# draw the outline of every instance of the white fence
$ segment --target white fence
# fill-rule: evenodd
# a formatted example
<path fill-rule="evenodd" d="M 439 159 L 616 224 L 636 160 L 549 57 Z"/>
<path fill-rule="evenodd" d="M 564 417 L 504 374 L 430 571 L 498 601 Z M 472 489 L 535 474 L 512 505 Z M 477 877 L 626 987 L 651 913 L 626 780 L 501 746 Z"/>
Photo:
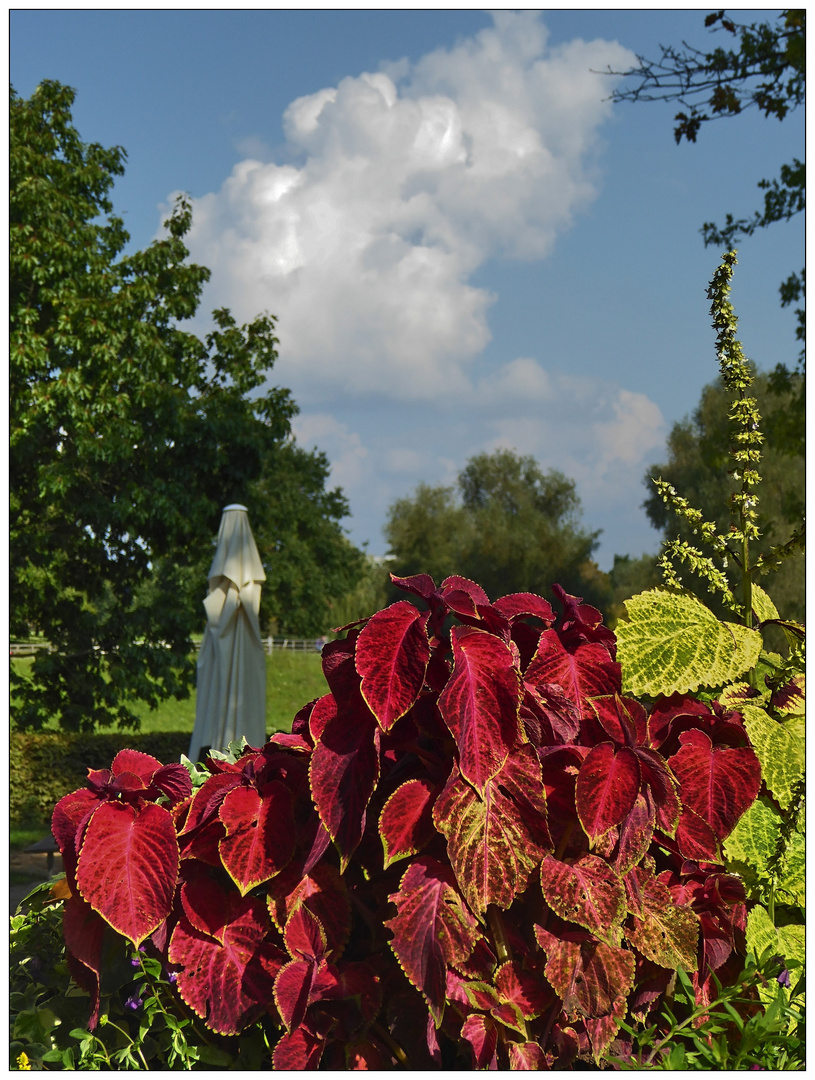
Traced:
<path fill-rule="evenodd" d="M 276 650 L 284 649 L 301 652 L 321 652 L 327 638 L 313 638 L 305 639 L 276 636 L 263 639 L 263 644 L 266 652 L 270 655 Z"/>
<path fill-rule="evenodd" d="M 298 652 L 321 652 L 327 638 L 289 638 L 280 636 L 262 638 L 262 643 L 266 653 L 270 655 L 275 651 L 283 649 Z M 41 650 L 52 651 L 52 646 L 48 643 L 10 643 L 10 656 L 30 656 Z"/>

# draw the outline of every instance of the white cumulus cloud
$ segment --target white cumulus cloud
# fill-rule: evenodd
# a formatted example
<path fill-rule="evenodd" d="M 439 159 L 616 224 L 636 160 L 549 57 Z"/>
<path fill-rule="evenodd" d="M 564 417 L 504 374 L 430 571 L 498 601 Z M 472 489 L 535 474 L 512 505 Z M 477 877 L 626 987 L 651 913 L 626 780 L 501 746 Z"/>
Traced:
<path fill-rule="evenodd" d="M 468 364 L 488 343 L 489 290 L 471 284 L 472 274 L 490 258 L 540 259 L 551 251 L 554 241 L 597 192 L 594 155 L 600 127 L 610 114 L 608 77 L 593 73 L 608 67 L 622 69 L 634 56 L 616 43 L 580 40 L 549 48 L 546 29 L 536 13 L 497 12 L 493 26 L 449 49 L 436 50 L 412 65 L 403 60 L 293 101 L 283 121 L 291 153 L 286 164 L 250 159 L 238 163 L 219 191 L 197 199 L 189 242 L 194 258 L 213 269 L 207 306 L 226 305 L 245 320 L 266 309 L 280 317 L 281 356 L 274 378 L 291 386 L 302 405 L 319 409 L 340 396 L 420 401 L 472 391 Z"/>

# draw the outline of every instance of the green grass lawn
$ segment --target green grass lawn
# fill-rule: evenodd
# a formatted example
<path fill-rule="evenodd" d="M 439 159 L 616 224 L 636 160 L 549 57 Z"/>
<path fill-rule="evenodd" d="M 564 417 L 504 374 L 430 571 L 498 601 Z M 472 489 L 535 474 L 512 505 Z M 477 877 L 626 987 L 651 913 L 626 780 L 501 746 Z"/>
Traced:
<path fill-rule="evenodd" d="M 329 692 L 323 675 L 319 654 L 279 650 L 266 657 L 266 717 L 267 731 L 288 730 L 297 711 L 308 702 Z M 141 721 L 141 732 L 166 732 L 193 731 L 195 715 L 195 691 L 190 698 L 180 701 L 171 699 L 161 703 L 154 712 L 141 702 L 132 703 L 131 708 Z M 23 675 L 31 665 L 31 658 L 15 658 L 12 662 L 18 672 Z"/>

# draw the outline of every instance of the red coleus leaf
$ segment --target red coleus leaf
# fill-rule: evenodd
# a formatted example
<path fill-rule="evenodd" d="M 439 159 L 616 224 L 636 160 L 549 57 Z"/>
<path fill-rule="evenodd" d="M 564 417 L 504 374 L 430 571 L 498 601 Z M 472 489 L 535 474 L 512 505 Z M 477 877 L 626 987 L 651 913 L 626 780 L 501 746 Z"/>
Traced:
<path fill-rule="evenodd" d="M 341 953 L 351 929 L 351 913 L 349 896 L 343 879 L 333 865 L 322 861 L 292 886 L 282 880 L 289 873 L 285 870 L 280 878 L 273 879 L 269 886 L 269 910 L 276 925 L 283 931 L 292 913 L 301 905 L 306 907 L 318 920 L 326 935 L 326 953 Z"/>
<path fill-rule="evenodd" d="M 606 644 L 613 658 L 616 651 L 616 638 L 613 632 L 602 624 L 602 616 L 598 609 L 588 604 L 582 603 L 582 598 L 569 594 L 558 584 L 553 584 L 552 591 L 563 608 L 558 624 L 558 631 L 566 647 L 571 650 L 577 642 L 600 642 Z"/>
<path fill-rule="evenodd" d="M 527 744 L 514 752 L 496 778 L 487 783 L 482 797 L 466 781 L 455 765 L 444 789 L 434 805 L 433 817 L 436 828 L 448 839 L 448 855 L 460 887 L 473 911 L 482 914 L 490 902 L 505 909 L 526 889 L 529 876 L 552 846 L 546 823 L 546 808 L 539 762 L 533 748 Z"/>
<path fill-rule="evenodd" d="M 525 592 L 521 592 L 507 595 L 495 601 L 492 606 L 510 621 L 527 616 L 534 616 L 545 622 L 550 623 L 554 621 L 555 613 L 549 602 L 536 594 Z"/>
<path fill-rule="evenodd" d="M 298 1029 L 284 1034 L 275 1046 L 272 1063 L 275 1070 L 291 1072 L 317 1069 L 325 1046 L 325 1040 L 313 1035 L 303 1028 Z"/>
<path fill-rule="evenodd" d="M 509 1047 L 509 1062 L 511 1070 L 523 1071 L 542 1070 L 547 1068 L 546 1056 L 538 1043 L 534 1042 L 525 1042 L 523 1043 L 511 1043 Z"/>
<path fill-rule="evenodd" d="M 585 855 L 572 864 L 562 862 L 548 855 L 541 864 L 541 881 L 544 898 L 551 909 L 562 918 L 588 928 L 601 937 L 607 937 L 612 928 L 621 924 L 627 912 L 624 886 L 614 871 L 605 860 L 593 855 Z"/>
<path fill-rule="evenodd" d="M 332 969 L 323 961 L 294 959 L 285 964 L 278 973 L 274 985 L 274 1000 L 284 1025 L 288 1031 L 299 1027 L 303 1022 L 308 1007 L 316 1001 L 322 1000 L 326 991 L 336 984 L 336 978 Z"/>
<path fill-rule="evenodd" d="M 658 880 L 648 867 L 634 866 L 625 877 L 628 908 L 632 914 L 631 926 L 625 929 L 625 936 L 638 951 L 655 963 L 668 968 L 681 968 L 691 972 L 697 970 L 697 951 L 699 931 L 698 919 L 690 908 L 676 905 L 667 886 Z"/>
<path fill-rule="evenodd" d="M 681 807 L 677 789 L 677 784 L 661 755 L 653 750 L 641 746 L 634 749 L 640 769 L 642 787 L 648 789 L 654 809 L 656 826 L 668 835 L 673 836 L 677 826 Z"/>
<path fill-rule="evenodd" d="M 345 1047 L 345 1066 L 348 1071 L 382 1071 L 390 1067 L 391 1058 L 381 1045 L 369 1038 L 360 1038 L 348 1042 Z"/>
<path fill-rule="evenodd" d="M 65 796 L 56 804 L 52 816 L 51 826 L 52 834 L 59 846 L 69 884 L 75 884 L 75 870 L 84 827 L 91 815 L 101 803 L 99 799 L 89 788 L 83 788 Z"/>
<path fill-rule="evenodd" d="M 171 911 L 180 861 L 178 843 L 171 815 L 166 809 L 150 802 L 139 809 L 129 804 L 108 802 L 100 805 L 92 816 L 85 832 L 76 872 L 77 886 L 82 896 L 116 930 L 137 946 L 161 924 Z"/>
<path fill-rule="evenodd" d="M 580 733 L 581 721 L 580 710 L 565 695 L 561 688 L 555 684 L 538 683 L 535 687 L 524 680 L 524 704 L 538 720 L 539 729 L 544 743 L 573 743 Z"/>
<path fill-rule="evenodd" d="M 490 606 L 490 602 L 486 593 L 480 585 L 470 579 L 457 575 L 451 575 L 442 582 L 439 591 L 446 599 L 448 593 L 459 592 L 468 595 L 477 606 Z"/>
<path fill-rule="evenodd" d="M 547 957 L 545 976 L 563 1002 L 563 1009 L 570 1018 L 597 1018 L 611 1014 L 617 1001 L 625 1001 L 633 985 L 635 969 L 635 957 L 631 951 L 602 942 L 587 934 L 575 934 L 574 939 L 561 938 L 536 925 L 535 934 Z"/>
<path fill-rule="evenodd" d="M 623 876 L 629 869 L 640 861 L 647 852 L 653 836 L 655 815 L 652 801 L 648 795 L 640 793 L 631 811 L 619 826 L 618 848 L 614 866 L 618 875 Z"/>
<path fill-rule="evenodd" d="M 647 716 L 641 704 L 634 699 L 616 694 L 592 699 L 591 703 L 600 724 L 606 733 L 618 744 L 632 747 L 645 742 L 647 735 Z"/>
<path fill-rule="evenodd" d="M 471 1044 L 473 1053 L 474 1067 L 481 1070 L 495 1067 L 496 1052 L 498 1036 L 498 1029 L 494 1021 L 488 1016 L 474 1014 L 467 1017 L 461 1029 L 461 1037 Z"/>
<path fill-rule="evenodd" d="M 213 819 L 217 819 L 218 809 L 226 794 L 233 789 L 242 785 L 241 773 L 231 770 L 226 772 L 219 772 L 208 778 L 205 782 L 195 793 L 190 804 L 183 827 L 179 832 L 179 836 L 189 834 L 201 827 L 209 824 Z"/>
<path fill-rule="evenodd" d="M 224 929 L 222 942 L 216 941 L 193 926 L 182 916 L 173 932 L 168 949 L 169 962 L 179 966 L 177 988 L 183 1000 L 215 1032 L 226 1035 L 237 1034 L 266 1011 L 267 1003 L 272 1002 L 275 977 L 286 960 L 285 954 L 265 938 L 270 926 L 262 902 L 247 895 L 238 901 L 234 917 Z"/>
<path fill-rule="evenodd" d="M 761 783 L 760 763 L 751 747 L 734 748 L 713 746 L 710 738 L 703 731 L 689 730 L 680 735 L 681 749 L 669 759 L 668 764 L 679 781 L 683 806 L 688 806 L 710 825 L 719 840 L 724 840 L 731 832 L 741 816 L 757 798 Z"/>
<path fill-rule="evenodd" d="M 428 857 L 420 857 L 412 862 L 400 881 L 399 890 L 388 898 L 397 906 L 398 914 L 383 924 L 393 932 L 391 947 L 400 965 L 410 981 L 424 996 L 437 1026 L 441 1021 L 446 995 L 447 965 L 456 966 L 467 959 L 480 936 L 476 920 L 466 907 L 456 889 L 455 879 L 451 871 L 438 861 Z"/>
<path fill-rule="evenodd" d="M 640 770 L 637 757 L 633 750 L 627 747 L 616 748 L 612 742 L 603 742 L 591 748 L 580 767 L 575 790 L 576 806 L 581 825 L 589 838 L 593 840 L 624 820 L 633 807 L 640 787 Z"/>
<path fill-rule="evenodd" d="M 621 666 L 611 659 L 607 648 L 601 642 L 584 642 L 576 645 L 573 652 L 566 648 L 554 629 L 543 631 L 535 655 L 524 673 L 524 681 L 533 686 L 544 684 L 556 684 L 560 686 L 568 698 L 578 706 L 583 716 L 592 717 L 594 713 L 590 703 L 590 698 L 617 693 L 621 690 Z"/>
<path fill-rule="evenodd" d="M 627 1008 L 625 998 L 619 998 L 614 1002 L 611 1012 L 603 1017 L 593 1018 L 584 1018 L 584 1025 L 591 1043 L 593 1056 L 598 1065 L 603 1054 L 617 1033 L 626 1014 Z"/>
<path fill-rule="evenodd" d="M 432 807 L 436 792 L 435 786 L 428 779 L 413 779 L 405 782 L 388 798 L 380 816 L 379 830 L 384 850 L 384 868 L 388 867 L 394 861 L 419 852 L 435 833 L 432 817 Z"/>
<path fill-rule="evenodd" d="M 272 781 L 264 786 L 263 796 L 253 787 L 240 787 L 228 792 L 219 809 L 219 817 L 227 833 L 218 845 L 224 867 L 243 895 L 281 871 L 292 857 L 295 847 L 295 826 L 291 791 L 280 781 Z"/>
<path fill-rule="evenodd" d="M 431 651 L 426 630 L 428 613 L 421 614 L 409 601 L 398 601 L 371 617 L 357 639 L 355 658 L 356 669 L 362 679 L 361 693 L 383 731 L 387 730 L 412 707 L 422 688 Z"/>
<path fill-rule="evenodd" d="M 364 714 L 350 715 L 340 712 L 327 723 L 311 755 L 309 777 L 313 801 L 322 822 L 340 854 L 341 868 L 344 872 L 361 839 L 365 826 L 367 806 L 379 778 L 379 730 L 370 712 L 363 702 Z"/>
<path fill-rule="evenodd" d="M 683 857 L 697 861 L 712 862 L 721 862 L 721 846 L 717 837 L 713 830 L 707 822 L 689 806 L 682 807 L 675 833 L 676 843 Z"/>
<path fill-rule="evenodd" d="M 112 762 L 111 771 L 115 777 L 127 772 L 135 774 L 143 781 L 145 787 L 147 787 L 154 773 L 162 768 L 162 764 L 156 758 L 142 752 L 126 748 L 117 753 Z"/>
<path fill-rule="evenodd" d="M 234 890 L 226 891 L 212 869 L 196 860 L 186 860 L 182 867 L 183 880 L 180 892 L 182 911 L 190 925 L 202 933 L 214 938 L 223 944 L 227 929 L 233 920 L 242 916 L 246 910 L 244 899 Z"/>
<path fill-rule="evenodd" d="M 318 960 L 325 956 L 327 940 L 327 935 L 318 918 L 305 905 L 300 904 L 292 912 L 286 924 L 284 931 L 284 941 L 289 955 L 295 959 Z"/>
<path fill-rule="evenodd" d="M 538 977 L 524 970 L 516 960 L 510 960 L 502 964 L 495 972 L 494 982 L 502 1000 L 517 1007 L 525 1020 L 532 1020 L 538 1017 L 551 1002 L 551 997 Z"/>
<path fill-rule="evenodd" d="M 521 691 L 520 679 L 510 648 L 492 635 L 470 627 L 454 627 L 451 633 L 454 662 L 453 673 L 438 702 L 440 711 L 457 744 L 459 755 L 459 767 L 463 775 L 482 793 L 487 783 L 501 768 L 510 750 L 525 740 L 519 714 Z"/>
<path fill-rule="evenodd" d="M 337 713 L 337 704 L 333 694 L 329 693 L 313 703 L 313 707 L 309 715 L 308 726 L 309 734 L 313 745 L 318 742 L 326 725 Z"/>

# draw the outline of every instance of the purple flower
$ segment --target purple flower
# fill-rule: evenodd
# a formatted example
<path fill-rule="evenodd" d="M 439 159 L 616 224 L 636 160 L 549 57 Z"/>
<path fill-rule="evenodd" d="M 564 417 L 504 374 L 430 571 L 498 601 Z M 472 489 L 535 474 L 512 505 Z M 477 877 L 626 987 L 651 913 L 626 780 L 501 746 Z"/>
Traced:
<path fill-rule="evenodd" d="M 168 981 L 172 984 L 176 984 L 178 977 L 178 973 L 174 971 L 169 971 L 167 974 Z"/>
<path fill-rule="evenodd" d="M 124 1007 L 135 1011 L 142 1006 L 142 1000 L 135 993 L 124 1002 Z"/>
<path fill-rule="evenodd" d="M 790 973 L 788 969 L 784 968 L 777 977 L 778 984 L 786 988 L 790 988 L 791 985 L 790 980 Z"/>

